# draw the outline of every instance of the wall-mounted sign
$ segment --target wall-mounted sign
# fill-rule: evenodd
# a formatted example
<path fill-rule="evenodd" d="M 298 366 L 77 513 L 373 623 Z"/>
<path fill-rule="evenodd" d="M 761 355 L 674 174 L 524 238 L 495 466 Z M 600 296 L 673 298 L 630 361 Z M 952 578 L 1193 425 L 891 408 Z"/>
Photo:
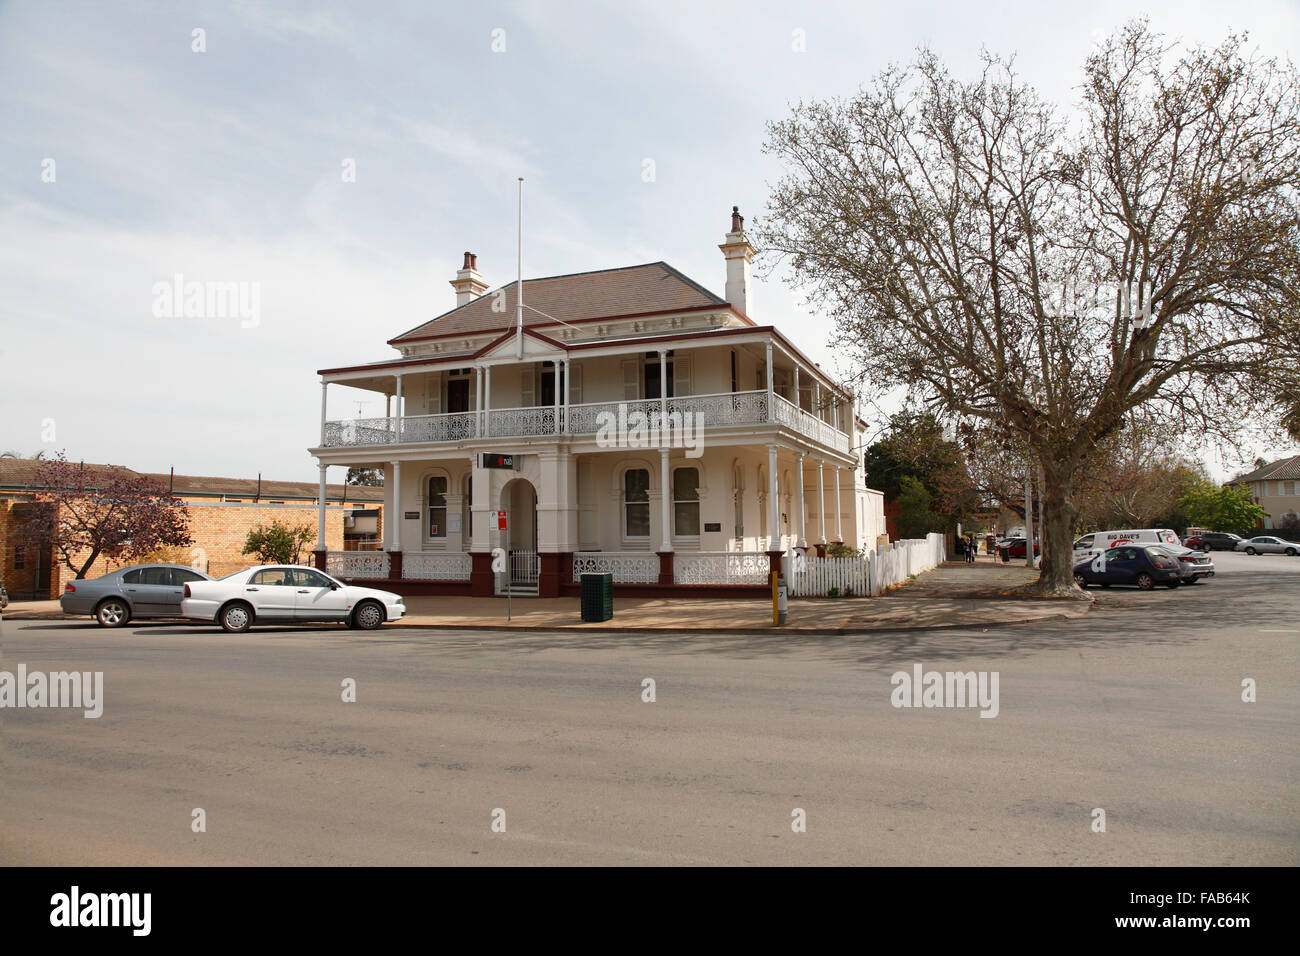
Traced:
<path fill-rule="evenodd" d="M 480 467 L 487 468 L 515 470 L 516 466 L 515 455 L 511 454 L 489 453 L 479 453 Z"/>
<path fill-rule="evenodd" d="M 706 522 L 704 525 L 704 531 L 707 533 L 712 533 L 721 532 L 721 523 L 710 523 Z"/>
<path fill-rule="evenodd" d="M 419 512 L 411 512 L 407 511 L 409 512 L 404 512 L 404 519 L 409 520 L 418 520 L 420 516 Z"/>
<path fill-rule="evenodd" d="M 498 526 L 498 530 L 503 531 L 507 530 L 507 511 L 496 511 Z"/>

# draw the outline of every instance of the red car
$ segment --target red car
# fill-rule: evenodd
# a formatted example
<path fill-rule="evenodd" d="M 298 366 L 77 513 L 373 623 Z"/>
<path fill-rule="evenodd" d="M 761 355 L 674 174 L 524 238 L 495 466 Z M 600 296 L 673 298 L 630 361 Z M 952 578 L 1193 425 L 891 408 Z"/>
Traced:
<path fill-rule="evenodd" d="M 1026 538 L 1018 537 L 1003 542 L 998 546 L 1003 562 L 1018 558 L 1022 560 L 1026 558 L 1027 554 Z M 1034 543 L 1034 555 L 1038 558 L 1041 554 L 1041 545 L 1039 539 L 1035 538 Z"/>

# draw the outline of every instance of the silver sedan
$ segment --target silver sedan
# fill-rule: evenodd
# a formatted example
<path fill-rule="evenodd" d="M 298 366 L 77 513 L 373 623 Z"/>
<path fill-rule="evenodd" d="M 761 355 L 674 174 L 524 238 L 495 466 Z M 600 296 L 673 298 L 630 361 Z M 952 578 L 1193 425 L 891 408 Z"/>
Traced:
<path fill-rule="evenodd" d="M 1283 540 L 1272 536 L 1259 536 L 1240 541 L 1236 544 L 1234 550 L 1253 555 L 1271 553 L 1293 556 L 1300 554 L 1300 544 Z"/>
<path fill-rule="evenodd" d="M 181 618 L 180 604 L 186 583 L 214 580 L 209 576 L 190 567 L 173 564 L 151 564 L 126 567 L 99 578 L 69 581 L 60 599 L 61 609 L 67 614 L 92 616 L 103 627 L 119 627 L 134 618 Z"/>

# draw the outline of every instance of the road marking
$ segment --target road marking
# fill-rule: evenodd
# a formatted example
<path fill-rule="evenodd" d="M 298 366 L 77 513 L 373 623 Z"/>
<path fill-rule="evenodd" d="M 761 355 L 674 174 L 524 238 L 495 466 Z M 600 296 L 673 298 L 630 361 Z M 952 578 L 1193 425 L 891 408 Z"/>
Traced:
<path fill-rule="evenodd" d="M 1271 634 L 1300 634 L 1300 630 L 1291 629 L 1289 630 L 1277 630 L 1261 629 L 1260 633 Z"/>

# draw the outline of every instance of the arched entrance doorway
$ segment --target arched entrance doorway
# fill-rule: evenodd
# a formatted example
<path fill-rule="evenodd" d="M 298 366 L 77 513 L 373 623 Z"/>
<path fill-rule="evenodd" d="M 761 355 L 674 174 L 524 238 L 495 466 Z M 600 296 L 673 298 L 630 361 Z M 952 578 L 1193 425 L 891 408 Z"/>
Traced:
<path fill-rule="evenodd" d="M 537 593 L 539 571 L 537 515 L 537 492 L 532 483 L 524 478 L 514 478 L 505 484 L 500 493 L 498 508 L 507 512 L 507 530 L 503 533 L 500 546 L 507 551 L 509 572 L 506 583 L 513 593 Z"/>

